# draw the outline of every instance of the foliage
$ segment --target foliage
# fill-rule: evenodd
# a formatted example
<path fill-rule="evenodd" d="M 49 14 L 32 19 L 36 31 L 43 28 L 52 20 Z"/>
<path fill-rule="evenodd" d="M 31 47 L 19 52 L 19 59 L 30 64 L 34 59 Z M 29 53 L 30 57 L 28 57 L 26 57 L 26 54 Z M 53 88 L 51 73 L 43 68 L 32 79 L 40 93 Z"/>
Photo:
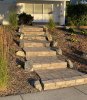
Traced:
<path fill-rule="evenodd" d="M 7 87 L 8 78 L 8 74 L 7 71 L 8 73 L 7 68 L 7 62 L 5 58 L 3 58 L 3 52 L 0 47 L 0 87 L 0 88 L 4 88 Z M 2 45 L 0 45 L 1 48 Z"/>
<path fill-rule="evenodd" d="M 18 18 L 16 12 L 10 12 L 9 15 L 9 20 L 10 26 L 14 31 L 18 26 Z"/>
<path fill-rule="evenodd" d="M 73 28 L 69 28 L 68 31 L 72 33 L 75 33 L 75 29 Z"/>
<path fill-rule="evenodd" d="M 68 40 L 66 41 L 74 42 L 78 42 L 78 40 L 74 38 L 70 38 L 65 40 Z"/>
<path fill-rule="evenodd" d="M 79 4 L 77 5 L 68 5 L 67 10 L 68 26 L 69 25 L 75 26 L 73 25 L 79 26 L 83 25 L 86 26 L 87 24 L 87 5 L 85 4 Z"/>
<path fill-rule="evenodd" d="M 86 35 L 87 35 L 87 30 L 81 30 L 81 34 Z"/>
<path fill-rule="evenodd" d="M 27 14 L 23 12 L 24 13 L 22 13 L 18 15 L 18 20 L 19 18 L 18 22 L 21 26 L 21 24 L 28 25 L 32 25 L 33 17 L 29 14 Z"/>
<path fill-rule="evenodd" d="M 49 30 L 53 30 L 55 27 L 56 26 L 54 20 L 51 18 L 50 18 L 48 23 L 47 26 Z"/>

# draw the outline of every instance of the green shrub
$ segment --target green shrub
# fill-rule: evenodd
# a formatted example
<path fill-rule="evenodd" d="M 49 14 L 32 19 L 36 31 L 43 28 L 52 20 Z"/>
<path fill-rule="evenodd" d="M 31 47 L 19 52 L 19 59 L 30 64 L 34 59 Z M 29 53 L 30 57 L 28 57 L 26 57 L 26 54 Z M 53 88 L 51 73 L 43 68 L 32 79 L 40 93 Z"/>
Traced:
<path fill-rule="evenodd" d="M 83 25 L 86 26 L 87 24 L 87 5 L 85 4 L 86 5 L 82 4 L 77 4 L 79 5 L 68 5 L 67 9 L 67 13 L 68 23 L 66 24 L 74 26 L 75 24 L 75 26 L 79 26 Z"/>
<path fill-rule="evenodd" d="M 18 18 L 16 13 L 14 12 L 10 12 L 9 15 L 9 20 L 10 26 L 14 31 L 18 26 Z"/>
<path fill-rule="evenodd" d="M 50 18 L 48 23 L 47 26 L 49 30 L 53 30 L 55 27 L 56 26 L 54 20 L 51 18 Z"/>
<path fill-rule="evenodd" d="M 8 67 L 7 61 L 4 57 L 3 59 L 3 52 L 1 48 L 0 47 L 0 88 L 6 88 L 7 87 L 8 79 L 8 74 L 7 65 Z M 0 46 L 1 47 L 1 44 Z"/>
<path fill-rule="evenodd" d="M 68 30 L 69 32 L 74 33 L 75 31 L 75 29 L 73 28 L 69 28 Z"/>
<path fill-rule="evenodd" d="M 87 35 L 87 30 L 81 30 L 81 34 L 86 35 Z"/>
<path fill-rule="evenodd" d="M 23 24 L 26 25 L 32 25 L 33 17 L 29 14 L 27 14 L 23 12 L 24 13 L 19 14 L 18 17 L 19 20 L 18 21 L 19 25 Z"/>
<path fill-rule="evenodd" d="M 1 58 L 0 59 L 0 87 L 7 87 L 8 78 L 7 69 L 7 63 L 5 59 Z"/>

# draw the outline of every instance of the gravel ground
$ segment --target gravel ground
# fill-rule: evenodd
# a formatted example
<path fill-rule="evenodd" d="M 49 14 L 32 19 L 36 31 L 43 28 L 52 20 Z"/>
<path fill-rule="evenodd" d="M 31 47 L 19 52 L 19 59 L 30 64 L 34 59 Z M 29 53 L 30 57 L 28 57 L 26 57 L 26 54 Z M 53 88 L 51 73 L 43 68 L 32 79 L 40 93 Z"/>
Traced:
<path fill-rule="evenodd" d="M 31 93 L 38 92 L 38 90 L 37 90 L 29 84 L 29 79 L 33 78 L 34 79 L 39 79 L 38 75 L 34 72 L 27 72 L 22 68 L 23 66 L 22 67 L 18 66 L 18 62 L 16 61 L 22 61 L 24 64 L 25 60 L 26 59 L 19 57 L 18 58 L 15 54 L 16 50 L 17 51 L 22 49 L 14 42 L 13 42 L 10 48 L 9 61 L 8 72 L 10 73 L 8 73 L 10 77 L 9 78 L 8 87 L 6 91 L 0 92 L 0 96 L 17 95 L 15 94 Z M 74 54 L 80 55 L 82 51 L 83 52 L 87 52 L 87 36 L 74 34 L 70 35 L 69 32 L 67 32 L 61 29 L 58 29 L 54 30 L 54 32 L 52 32 L 53 37 L 58 41 L 58 47 L 60 47 L 62 49 L 63 53 L 67 58 L 71 59 L 71 60 L 74 64 L 75 67 L 74 68 L 80 71 L 87 73 L 87 59 L 84 59 L 77 56 Z"/>
<path fill-rule="evenodd" d="M 27 93 L 31 93 L 38 92 L 38 90 L 37 90 L 29 84 L 29 79 L 32 79 L 30 78 L 35 79 L 39 79 L 38 75 L 34 72 L 27 72 L 20 66 L 19 66 L 17 61 L 22 61 L 23 62 L 26 60 L 24 58 L 18 57 L 15 55 L 15 52 L 19 50 L 21 50 L 21 49 L 14 41 L 10 47 L 9 62 L 8 70 L 9 78 L 8 86 L 7 90 L 2 92 L 1 90 L 0 95 L 1 96 L 6 96 L 20 94 Z"/>
<path fill-rule="evenodd" d="M 63 52 L 63 56 L 64 54 L 67 58 L 71 59 L 71 60 L 74 64 L 74 68 L 82 72 L 87 73 L 87 59 L 83 58 L 81 58 L 81 56 L 83 52 L 86 53 L 87 53 L 87 36 L 86 36 L 79 34 L 74 34 L 70 35 L 70 32 L 68 32 L 63 29 L 59 29 L 61 28 L 54 30 L 54 32 L 50 33 L 53 35 L 54 39 L 56 39 L 58 42 L 58 48 L 59 46 L 62 50 Z"/>

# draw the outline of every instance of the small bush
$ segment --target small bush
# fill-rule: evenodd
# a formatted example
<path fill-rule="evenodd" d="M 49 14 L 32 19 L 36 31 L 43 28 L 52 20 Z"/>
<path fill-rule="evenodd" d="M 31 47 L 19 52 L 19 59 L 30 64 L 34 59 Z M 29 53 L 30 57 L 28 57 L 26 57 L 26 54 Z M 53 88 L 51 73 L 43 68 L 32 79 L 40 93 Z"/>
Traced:
<path fill-rule="evenodd" d="M 68 31 L 72 33 L 76 32 L 75 31 L 75 29 L 71 28 L 70 27 Z"/>
<path fill-rule="evenodd" d="M 21 24 L 28 25 L 32 25 L 33 18 L 30 14 L 22 13 L 19 15 L 18 16 L 19 21 L 18 19 L 18 21 L 19 25 L 23 25 Z"/>
<path fill-rule="evenodd" d="M 51 18 L 50 18 L 48 23 L 47 26 L 49 30 L 53 30 L 55 27 L 56 26 L 54 20 Z"/>
<path fill-rule="evenodd" d="M 68 23 L 66 24 L 74 26 L 75 24 L 75 26 L 79 26 L 83 25 L 86 26 L 87 24 L 87 4 L 80 4 L 76 5 L 68 5 L 67 9 L 67 13 Z"/>
<path fill-rule="evenodd" d="M 16 13 L 14 12 L 10 12 L 9 15 L 9 19 L 10 27 L 15 30 L 18 26 L 18 18 Z"/>
<path fill-rule="evenodd" d="M 86 35 L 87 35 L 87 30 L 81 30 L 81 34 Z"/>

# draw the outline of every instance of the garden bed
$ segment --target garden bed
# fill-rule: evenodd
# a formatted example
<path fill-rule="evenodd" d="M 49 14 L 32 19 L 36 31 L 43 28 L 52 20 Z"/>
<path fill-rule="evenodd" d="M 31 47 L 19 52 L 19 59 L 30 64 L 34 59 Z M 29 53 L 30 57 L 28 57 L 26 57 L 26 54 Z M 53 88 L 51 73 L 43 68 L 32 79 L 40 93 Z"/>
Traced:
<path fill-rule="evenodd" d="M 74 28 L 85 29 L 87 29 L 87 26 L 68 26 L 66 27 Z"/>
<path fill-rule="evenodd" d="M 26 93 L 30 93 L 34 92 L 32 93 L 39 91 L 37 90 L 29 84 L 29 79 L 38 79 L 38 77 L 36 73 L 34 72 L 26 72 L 17 62 L 17 60 L 22 61 L 24 61 L 24 58 L 16 56 L 16 53 L 15 52 L 22 49 L 15 41 L 13 41 L 14 38 L 17 40 L 20 38 L 18 37 L 15 38 L 14 35 L 13 35 L 9 37 L 11 38 L 9 40 L 8 37 L 7 36 L 7 40 L 4 39 L 6 38 L 4 36 L 3 38 L 5 41 L 4 48 L 6 47 L 6 43 L 9 45 L 9 51 L 10 52 L 6 52 L 6 54 L 8 53 L 8 64 L 4 70 L 3 71 L 5 72 L 5 70 L 7 70 L 6 73 L 4 73 L 3 72 L 4 76 L 7 72 L 8 72 L 7 76 L 4 77 L 7 77 L 8 75 L 8 80 L 5 81 L 7 81 L 7 85 L 5 87 L 3 82 L 2 86 L 0 88 L 0 96 L 5 96 L 14 95 Z M 8 32 L 9 35 L 11 35 L 10 32 Z M 0 70 L 1 71 L 3 70 L 0 69 Z M 1 78 L 0 81 L 2 81 Z M 8 40 L 8 42 L 6 42 L 7 41 Z M 1 76 L 1 73 L 0 74 Z"/>
<path fill-rule="evenodd" d="M 50 32 L 55 40 L 57 40 L 58 44 L 58 48 L 61 48 L 63 52 L 63 56 L 64 54 L 68 59 L 72 59 L 71 60 L 74 64 L 74 68 L 85 73 L 87 73 L 87 55 L 86 56 L 85 58 L 83 55 L 83 54 L 87 54 L 87 40 L 87 35 L 82 33 L 81 34 L 82 30 L 77 29 L 70 29 L 68 32 L 66 29 L 62 28 L 57 28 L 59 29 L 56 29 L 52 32 Z M 74 32 L 72 31 L 74 30 Z M 85 31 L 87 31 L 86 29 Z M 75 31 L 76 30 L 76 33 Z"/>

